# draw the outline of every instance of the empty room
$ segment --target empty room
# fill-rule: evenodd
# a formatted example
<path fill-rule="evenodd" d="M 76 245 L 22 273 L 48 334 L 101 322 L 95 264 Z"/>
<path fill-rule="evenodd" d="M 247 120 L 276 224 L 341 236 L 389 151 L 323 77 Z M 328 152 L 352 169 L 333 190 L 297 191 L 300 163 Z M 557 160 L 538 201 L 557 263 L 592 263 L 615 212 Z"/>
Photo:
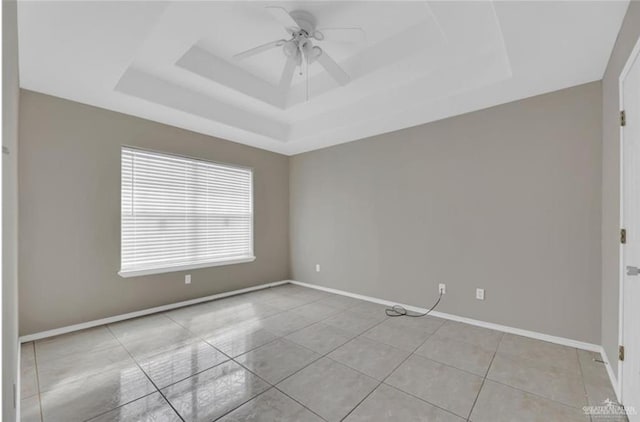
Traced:
<path fill-rule="evenodd" d="M 9 422 L 379 422 L 640 422 L 640 1 L 178 1 L 2 0 L 2 420 Z"/>

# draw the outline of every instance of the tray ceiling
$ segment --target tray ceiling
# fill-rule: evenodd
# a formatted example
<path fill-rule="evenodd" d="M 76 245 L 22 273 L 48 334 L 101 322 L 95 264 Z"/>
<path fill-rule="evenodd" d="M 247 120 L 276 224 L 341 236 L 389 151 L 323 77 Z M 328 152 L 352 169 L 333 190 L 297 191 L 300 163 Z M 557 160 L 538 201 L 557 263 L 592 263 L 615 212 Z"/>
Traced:
<path fill-rule="evenodd" d="M 521 2 L 156 2 L 47 2 L 26 1 L 19 3 L 20 80 L 21 87 L 286 154 L 294 154 L 412 126 L 575 85 L 601 79 L 627 7 L 627 1 Z M 262 43 L 287 37 L 282 27 L 265 9 L 266 5 L 311 12 L 322 27 L 362 27 L 366 35 L 361 42 L 345 43 L 327 40 L 317 44 L 330 54 L 351 77 L 349 84 L 340 87 L 318 64 L 312 64 L 307 78 L 296 73 L 289 89 L 278 85 L 287 58 L 280 47 L 241 61 L 233 55 Z"/>

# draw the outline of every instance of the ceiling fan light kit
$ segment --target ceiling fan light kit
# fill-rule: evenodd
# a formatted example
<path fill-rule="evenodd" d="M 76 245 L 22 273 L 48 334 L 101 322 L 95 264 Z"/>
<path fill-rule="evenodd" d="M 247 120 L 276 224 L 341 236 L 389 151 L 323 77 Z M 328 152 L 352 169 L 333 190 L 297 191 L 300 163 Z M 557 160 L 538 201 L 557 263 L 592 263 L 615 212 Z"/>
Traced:
<path fill-rule="evenodd" d="M 287 59 L 282 74 L 279 86 L 282 89 L 288 89 L 292 82 L 295 69 L 299 68 L 300 75 L 306 76 L 307 90 L 307 101 L 309 96 L 308 91 L 309 76 L 308 65 L 318 62 L 331 77 L 340 85 L 346 85 L 351 79 L 335 60 L 328 55 L 322 48 L 313 44 L 313 40 L 318 41 L 330 41 L 332 37 L 339 42 L 358 42 L 363 39 L 364 31 L 360 28 L 355 27 L 347 28 L 332 28 L 320 29 L 316 27 L 316 19 L 311 13 L 301 10 L 289 12 L 282 7 L 268 6 L 266 8 L 275 20 L 281 24 L 289 35 L 290 39 L 282 39 L 266 43 L 234 55 L 235 59 L 244 59 L 281 46 L 284 54 Z"/>

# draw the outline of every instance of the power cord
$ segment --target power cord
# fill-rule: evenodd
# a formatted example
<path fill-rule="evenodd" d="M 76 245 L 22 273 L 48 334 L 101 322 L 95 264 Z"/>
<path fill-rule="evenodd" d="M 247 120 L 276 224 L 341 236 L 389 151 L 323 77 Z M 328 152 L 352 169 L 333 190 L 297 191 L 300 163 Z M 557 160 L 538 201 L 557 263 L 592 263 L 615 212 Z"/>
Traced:
<path fill-rule="evenodd" d="M 423 317 L 428 315 L 438 305 L 442 298 L 443 293 L 440 291 L 439 297 L 433 306 L 426 312 L 422 314 L 412 314 L 408 312 L 405 308 L 399 305 L 395 305 L 385 310 L 386 315 L 390 317 L 398 317 L 402 316 L 413 317 Z"/>

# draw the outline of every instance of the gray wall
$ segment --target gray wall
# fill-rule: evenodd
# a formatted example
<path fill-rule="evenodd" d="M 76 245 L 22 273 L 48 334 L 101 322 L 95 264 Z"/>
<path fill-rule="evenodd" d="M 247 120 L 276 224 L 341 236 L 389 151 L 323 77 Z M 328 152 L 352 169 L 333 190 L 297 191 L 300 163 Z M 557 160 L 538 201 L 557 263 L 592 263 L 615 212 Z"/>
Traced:
<path fill-rule="evenodd" d="M 447 283 L 447 293 L 438 310 L 448 313 L 598 344 L 600 343 L 601 120 L 602 116 L 601 82 L 596 82 L 432 123 L 291 157 L 290 166 L 291 265 L 293 279 L 427 308 L 436 300 L 438 282 Z M 486 288 L 486 301 L 475 300 L 475 288 Z M 315 263 L 321 264 L 321 272 L 315 272 Z"/>
<path fill-rule="evenodd" d="M 640 2 L 632 1 L 629 6 L 606 70 L 603 80 L 603 142 L 602 185 L 602 343 L 616 375 L 618 365 L 617 358 L 619 311 L 619 274 L 620 184 L 619 105 L 619 89 L 618 82 L 620 74 L 640 34 Z"/>
<path fill-rule="evenodd" d="M 137 118 L 57 98 L 22 90 L 20 105 L 19 206 L 20 211 L 19 284 L 20 335 L 26 334 L 259 284 L 287 279 L 289 275 L 288 214 L 288 157 Z M 124 144 L 254 167 L 255 262 L 125 279 L 118 276 L 120 253 L 120 148 Z M 192 273 L 192 285 L 184 285 L 184 273 Z"/>
<path fill-rule="evenodd" d="M 2 196 L 2 331 L 3 340 L 2 361 L 2 419 L 6 421 L 16 421 L 13 392 L 17 377 L 18 332 L 17 283 L 17 248 L 18 244 L 17 231 L 18 206 L 17 187 L 18 180 L 17 159 L 19 90 L 18 71 L 17 6 L 15 1 L 3 1 L 2 38 L 3 45 L 2 82 L 3 86 L 2 137 L 3 146 L 9 150 L 9 154 L 2 153 L 2 169 L 3 173 Z"/>

